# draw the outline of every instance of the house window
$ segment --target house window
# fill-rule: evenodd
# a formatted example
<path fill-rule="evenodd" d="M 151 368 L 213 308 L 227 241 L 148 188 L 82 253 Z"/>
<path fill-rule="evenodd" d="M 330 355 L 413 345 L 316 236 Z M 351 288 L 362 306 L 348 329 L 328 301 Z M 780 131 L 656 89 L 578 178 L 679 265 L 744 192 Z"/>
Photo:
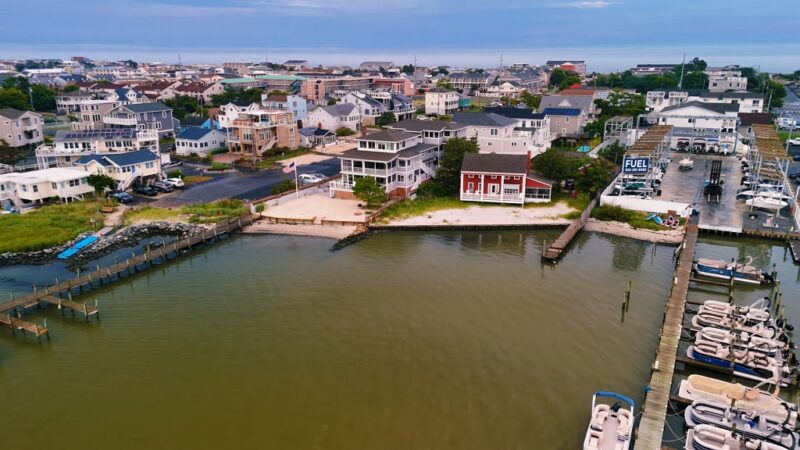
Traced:
<path fill-rule="evenodd" d="M 570 117 L 566 117 L 565 119 L 565 123 L 570 123 Z"/>
<path fill-rule="evenodd" d="M 473 182 L 469 182 L 468 184 L 468 188 L 467 192 L 469 193 L 474 192 L 474 184 Z"/>
<path fill-rule="evenodd" d="M 490 131 L 490 135 L 495 136 L 499 135 L 498 134 L 498 130 L 496 129 L 491 129 Z"/>
<path fill-rule="evenodd" d="M 36 193 L 38 192 L 38 185 L 33 185 L 32 188 L 33 192 Z"/>
<path fill-rule="evenodd" d="M 51 187 L 53 190 L 57 190 L 58 186 L 57 188 L 57 183 L 53 182 L 51 183 Z M 0 185 L 1 188 L 2 186 L 3 185 Z M 3 189 L 0 189 L 0 191 L 1 190 Z"/>

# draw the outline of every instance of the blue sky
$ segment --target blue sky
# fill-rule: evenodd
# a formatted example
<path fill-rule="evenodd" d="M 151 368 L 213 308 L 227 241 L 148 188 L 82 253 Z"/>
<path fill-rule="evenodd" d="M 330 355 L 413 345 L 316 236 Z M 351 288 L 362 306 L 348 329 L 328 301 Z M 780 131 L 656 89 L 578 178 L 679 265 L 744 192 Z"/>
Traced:
<path fill-rule="evenodd" d="M 716 65 L 733 63 L 761 65 L 764 70 L 800 70 L 800 12 L 797 0 L 766 0 L 760 2 L 733 0 L 341 0 L 30 0 L 7 2 L 0 17 L 0 58 L 89 56 L 98 58 L 176 61 L 179 52 L 184 62 L 214 62 L 263 59 L 265 52 L 273 62 L 292 58 L 307 59 L 314 64 L 356 64 L 365 59 L 390 59 L 397 63 L 412 62 L 416 53 L 420 65 L 498 65 L 501 53 L 505 62 L 542 62 L 546 59 L 586 59 L 591 69 L 603 71 L 624 69 L 638 62 L 678 62 L 684 50 L 691 57 L 697 55 Z"/>

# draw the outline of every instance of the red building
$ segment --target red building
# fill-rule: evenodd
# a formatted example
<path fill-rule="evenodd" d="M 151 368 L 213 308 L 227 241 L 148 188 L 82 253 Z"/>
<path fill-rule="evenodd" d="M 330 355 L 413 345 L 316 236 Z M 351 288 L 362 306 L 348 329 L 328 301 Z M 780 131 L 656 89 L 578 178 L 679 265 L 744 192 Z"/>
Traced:
<path fill-rule="evenodd" d="M 530 162 L 529 155 L 490 154 L 465 154 L 462 164 L 461 173 L 460 200 L 465 201 L 471 201 L 522 205 L 526 202 L 550 202 L 551 184 L 544 180 L 529 174 Z"/>

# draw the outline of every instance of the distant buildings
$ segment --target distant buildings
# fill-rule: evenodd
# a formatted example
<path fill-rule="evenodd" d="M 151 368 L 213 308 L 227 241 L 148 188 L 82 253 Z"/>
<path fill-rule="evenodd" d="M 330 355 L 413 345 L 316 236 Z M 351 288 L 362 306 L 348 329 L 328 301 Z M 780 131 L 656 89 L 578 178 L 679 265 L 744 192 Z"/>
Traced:
<path fill-rule="evenodd" d="M 587 71 L 586 63 L 582 60 L 551 60 L 546 62 L 546 66 L 551 69 L 555 69 L 557 68 L 568 71 L 573 72 L 579 75 L 585 75 Z"/>
<path fill-rule="evenodd" d="M 671 71 L 677 66 L 674 64 L 638 64 L 637 66 L 630 69 L 629 70 L 633 75 L 637 76 L 656 75 L 660 75 Z"/>
<path fill-rule="evenodd" d="M 291 111 L 294 115 L 296 120 L 301 121 L 305 121 L 307 118 L 307 100 L 301 96 L 289 94 L 290 95 L 282 94 L 262 94 L 262 105 L 267 109 L 278 109 Z"/>
<path fill-rule="evenodd" d="M 689 90 L 667 89 L 665 90 L 656 90 L 647 92 L 646 97 L 646 105 L 649 111 L 657 113 L 666 108 L 690 101 L 706 103 L 721 103 L 734 104 L 738 106 L 739 112 L 752 113 L 762 112 L 764 109 L 764 100 L 762 94 L 743 91 L 713 92 L 706 90 Z"/>
<path fill-rule="evenodd" d="M 307 125 L 336 131 L 340 128 L 347 128 L 355 132 L 361 131 L 363 117 L 359 111 L 356 105 L 349 103 L 339 103 L 331 105 L 318 106 L 309 111 L 308 116 Z"/>

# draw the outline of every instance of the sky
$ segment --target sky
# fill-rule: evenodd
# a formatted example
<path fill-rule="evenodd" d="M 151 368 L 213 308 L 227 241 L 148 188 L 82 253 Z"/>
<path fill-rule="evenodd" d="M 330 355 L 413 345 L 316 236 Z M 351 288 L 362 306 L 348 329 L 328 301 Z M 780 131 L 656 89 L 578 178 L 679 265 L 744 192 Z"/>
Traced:
<path fill-rule="evenodd" d="M 797 0 L 766 0 L 758 2 L 737 0 L 223 0 L 32 0 L 5 2 L 0 19 L 0 58 L 29 58 L 85 56 L 98 59 L 175 62 L 196 63 L 305 59 L 314 65 L 341 64 L 356 65 L 365 60 L 390 60 L 398 64 L 413 63 L 416 54 L 418 65 L 495 66 L 517 62 L 540 64 L 549 59 L 586 59 L 590 71 L 624 70 L 638 63 L 679 63 L 684 53 L 706 59 L 712 65 L 738 64 L 758 66 L 767 71 L 792 71 L 800 69 L 800 11 Z"/>

